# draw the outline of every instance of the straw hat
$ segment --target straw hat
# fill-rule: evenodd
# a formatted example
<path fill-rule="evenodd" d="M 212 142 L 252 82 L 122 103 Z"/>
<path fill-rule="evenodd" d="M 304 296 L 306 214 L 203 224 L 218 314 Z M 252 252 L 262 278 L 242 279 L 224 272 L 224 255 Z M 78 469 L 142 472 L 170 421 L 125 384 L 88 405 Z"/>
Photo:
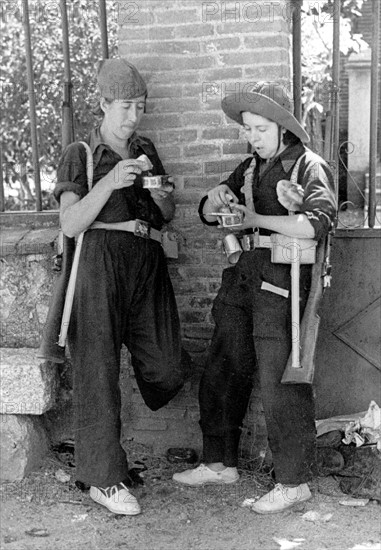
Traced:
<path fill-rule="evenodd" d="M 262 116 L 280 125 L 299 137 L 302 142 L 309 142 L 309 136 L 294 116 L 293 113 L 293 102 L 285 86 L 278 83 L 269 83 L 265 82 L 252 85 L 248 85 L 241 88 L 239 93 L 230 94 L 223 99 L 221 105 L 223 110 L 228 117 L 242 125 L 243 125 L 242 112 L 248 112 Z"/>

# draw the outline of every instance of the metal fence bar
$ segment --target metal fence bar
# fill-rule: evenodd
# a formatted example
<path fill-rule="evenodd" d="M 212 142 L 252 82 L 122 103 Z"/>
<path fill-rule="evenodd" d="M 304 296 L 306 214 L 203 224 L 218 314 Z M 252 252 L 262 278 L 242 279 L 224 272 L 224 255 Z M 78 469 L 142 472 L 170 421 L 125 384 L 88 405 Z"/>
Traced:
<path fill-rule="evenodd" d="M 334 176 L 336 196 L 338 203 L 339 185 L 339 130 L 340 118 L 339 114 L 340 108 L 340 102 L 339 98 L 340 90 L 340 8 L 341 0 L 334 0 L 333 9 L 333 42 L 332 65 L 332 83 L 331 102 L 332 124 L 332 156 L 331 158 L 334 163 Z"/>
<path fill-rule="evenodd" d="M 292 45 L 293 67 L 293 89 L 294 111 L 294 115 L 299 122 L 302 120 L 302 106 L 301 102 L 302 86 L 301 54 L 301 1 L 297 0 L 293 7 L 292 22 L 293 20 L 292 33 Z"/>
<path fill-rule="evenodd" d="M 102 49 L 102 55 L 103 59 L 108 59 L 109 57 L 108 38 L 107 23 L 106 4 L 106 0 L 99 0 L 100 18 L 101 37 Z"/>
<path fill-rule="evenodd" d="M 2 149 L 0 146 L 0 212 L 4 212 L 5 210 L 5 196 L 4 189 L 3 172 L 2 153 Z"/>
<path fill-rule="evenodd" d="M 42 200 L 40 174 L 37 132 L 37 124 L 35 98 L 33 67 L 32 56 L 31 37 L 28 0 L 23 0 L 25 38 L 26 50 L 27 78 L 28 84 L 29 106 L 31 130 L 32 151 L 33 161 L 33 166 L 36 200 L 36 211 L 42 211 Z"/>
<path fill-rule="evenodd" d="M 64 70 L 63 95 L 62 112 L 62 126 L 61 130 L 62 134 L 62 150 L 64 150 L 68 145 L 74 141 L 74 126 L 73 113 L 72 90 L 70 59 L 69 38 L 69 34 L 67 13 L 66 0 L 60 0 L 62 19 L 62 40 L 63 48 Z"/>
<path fill-rule="evenodd" d="M 377 131 L 378 109 L 378 85 L 379 63 L 379 46 L 380 8 L 380 0 L 373 0 L 373 19 L 372 42 L 371 65 L 371 94 L 370 117 L 370 139 L 369 162 L 369 218 L 368 223 L 370 228 L 374 228 L 376 215 L 376 188 L 377 166 Z"/>

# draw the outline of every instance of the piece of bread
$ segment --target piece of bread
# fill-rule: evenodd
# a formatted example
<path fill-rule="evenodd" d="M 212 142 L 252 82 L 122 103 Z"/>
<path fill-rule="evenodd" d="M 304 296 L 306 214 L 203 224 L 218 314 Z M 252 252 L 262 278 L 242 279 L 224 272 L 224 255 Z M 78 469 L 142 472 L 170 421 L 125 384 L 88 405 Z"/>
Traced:
<path fill-rule="evenodd" d="M 136 160 L 137 163 L 143 171 L 148 171 L 152 169 L 154 167 L 153 166 L 149 158 L 144 154 L 141 154 Z"/>

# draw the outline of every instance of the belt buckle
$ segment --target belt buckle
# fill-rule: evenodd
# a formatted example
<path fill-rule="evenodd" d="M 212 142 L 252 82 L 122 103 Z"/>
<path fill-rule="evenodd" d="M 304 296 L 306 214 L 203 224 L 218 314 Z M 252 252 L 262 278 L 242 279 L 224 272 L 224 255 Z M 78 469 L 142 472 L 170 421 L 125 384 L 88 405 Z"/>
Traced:
<path fill-rule="evenodd" d="M 143 220 L 141 220 L 137 219 L 135 223 L 134 235 L 142 238 L 149 239 L 150 237 L 150 233 L 151 227 L 149 223 Z"/>

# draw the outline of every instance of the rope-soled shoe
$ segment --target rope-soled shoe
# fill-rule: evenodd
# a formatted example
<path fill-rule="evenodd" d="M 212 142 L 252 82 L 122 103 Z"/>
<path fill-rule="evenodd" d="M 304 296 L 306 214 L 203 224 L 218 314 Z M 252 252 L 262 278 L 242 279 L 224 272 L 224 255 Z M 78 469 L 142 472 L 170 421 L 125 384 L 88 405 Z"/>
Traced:
<path fill-rule="evenodd" d="M 251 509 L 255 512 L 261 514 L 271 514 L 284 511 L 300 503 L 310 499 L 312 496 L 309 488 L 306 483 L 293 487 L 286 486 L 279 483 L 275 485 L 274 489 L 267 493 L 251 506 Z"/>
<path fill-rule="evenodd" d="M 221 471 L 217 472 L 213 471 L 204 464 L 200 464 L 196 469 L 189 469 L 179 473 L 175 473 L 172 479 L 179 483 L 190 486 L 200 486 L 210 484 L 230 484 L 238 481 L 239 475 L 235 467 L 228 467 Z"/>
<path fill-rule="evenodd" d="M 107 488 L 103 488 L 92 486 L 90 488 L 90 497 L 96 502 L 106 507 L 107 509 L 116 514 L 131 515 L 137 515 L 142 511 L 136 498 L 132 495 L 124 484 L 121 482 L 113 486 Z"/>

